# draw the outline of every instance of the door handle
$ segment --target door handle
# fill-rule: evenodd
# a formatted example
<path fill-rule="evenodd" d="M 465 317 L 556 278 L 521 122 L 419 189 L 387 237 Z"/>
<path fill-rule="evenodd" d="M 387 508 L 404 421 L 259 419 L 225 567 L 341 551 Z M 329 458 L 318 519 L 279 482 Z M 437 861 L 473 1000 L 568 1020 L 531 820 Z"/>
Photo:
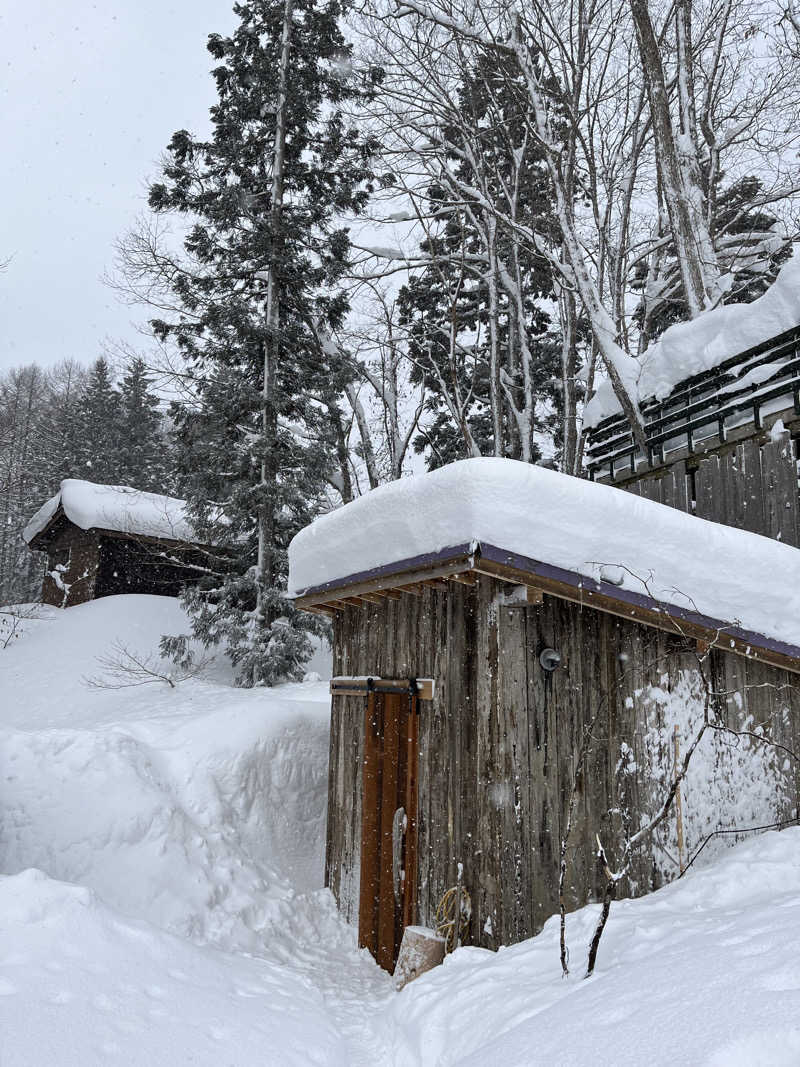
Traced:
<path fill-rule="evenodd" d="M 395 904 L 399 907 L 401 902 L 402 883 L 404 879 L 404 872 L 401 867 L 403 852 L 403 843 L 407 825 L 406 813 L 404 807 L 398 807 L 394 814 L 392 828 L 392 875 Z"/>

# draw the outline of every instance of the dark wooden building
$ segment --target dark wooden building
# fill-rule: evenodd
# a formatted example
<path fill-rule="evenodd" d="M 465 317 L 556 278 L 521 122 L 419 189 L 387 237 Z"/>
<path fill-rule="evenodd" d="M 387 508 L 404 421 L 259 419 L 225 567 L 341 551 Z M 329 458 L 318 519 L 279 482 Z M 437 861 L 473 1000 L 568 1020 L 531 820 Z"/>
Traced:
<path fill-rule="evenodd" d="M 114 594 L 137 593 L 177 596 L 186 584 L 196 580 L 197 571 L 191 565 L 203 562 L 202 550 L 191 539 L 189 526 L 185 518 L 183 501 L 126 487 L 102 486 L 80 480 L 66 480 L 57 495 L 47 502 L 32 520 L 24 534 L 31 551 L 46 553 L 47 561 L 42 588 L 42 602 L 61 607 L 68 607 Z"/>
<path fill-rule="evenodd" d="M 295 539 L 290 555 L 295 603 L 334 620 L 326 881 L 360 938 L 386 969 L 392 969 L 405 925 L 434 925 L 437 906 L 461 873 L 472 904 L 468 941 L 491 949 L 535 934 L 558 907 L 559 848 L 586 727 L 594 723 L 585 770 L 577 782 L 577 809 L 568 847 L 568 897 L 571 908 L 593 899 L 603 880 L 596 866 L 596 834 L 614 859 L 628 834 L 655 810 L 673 771 L 672 715 L 681 708 L 682 728 L 703 715 L 706 704 L 716 724 L 760 730 L 785 749 L 769 766 L 767 813 L 776 820 L 797 817 L 799 768 L 790 753 L 800 750 L 800 629 L 787 621 L 800 590 L 800 551 L 736 530 L 696 523 L 692 513 L 725 508 L 719 517 L 796 545 L 797 481 L 790 432 L 769 434 L 761 423 L 727 436 L 723 427 L 717 450 L 687 451 L 630 469 L 625 484 L 641 501 L 611 486 L 598 486 L 602 506 L 596 510 L 586 482 L 542 471 L 536 478 L 561 479 L 539 498 L 534 481 L 520 490 L 501 515 L 499 494 L 483 502 L 498 514 L 481 526 L 467 507 L 461 536 L 447 541 L 429 517 L 448 470 L 383 488 L 323 519 Z M 623 888 L 629 894 L 645 893 L 679 872 L 655 837 L 639 850 Z M 753 768 L 704 771 L 709 790 L 718 789 L 717 826 L 730 826 L 735 818 L 723 797 L 748 787 Z M 568 496 L 584 524 L 583 565 L 565 565 L 558 534 L 568 544 L 581 524 L 557 530 Z M 398 558 L 392 528 L 430 550 Z M 515 508 L 530 519 L 527 553 L 519 550 Z M 728 489 L 705 488 L 729 469 Z M 625 555 L 639 537 L 647 549 L 635 559 Z M 659 581 L 647 579 L 648 550 L 656 563 Z M 546 513 L 548 500 L 558 500 L 559 515 Z M 472 460 L 454 467 L 512 461 Z M 599 473 L 596 442 L 591 446 L 595 475 Z M 784 612 L 776 572 L 787 591 Z M 620 530 L 632 534 L 616 551 Z M 362 550 L 365 568 L 350 566 Z"/>

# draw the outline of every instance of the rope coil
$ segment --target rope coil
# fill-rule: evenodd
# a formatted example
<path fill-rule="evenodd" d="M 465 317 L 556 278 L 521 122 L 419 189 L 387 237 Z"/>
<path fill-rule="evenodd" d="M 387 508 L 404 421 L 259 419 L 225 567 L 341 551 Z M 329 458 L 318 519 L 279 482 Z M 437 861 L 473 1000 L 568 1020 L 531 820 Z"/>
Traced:
<path fill-rule="evenodd" d="M 445 951 L 448 955 L 462 942 L 468 932 L 472 913 L 471 898 L 467 889 L 459 884 L 450 888 L 443 894 L 436 911 L 436 933 L 445 939 Z"/>

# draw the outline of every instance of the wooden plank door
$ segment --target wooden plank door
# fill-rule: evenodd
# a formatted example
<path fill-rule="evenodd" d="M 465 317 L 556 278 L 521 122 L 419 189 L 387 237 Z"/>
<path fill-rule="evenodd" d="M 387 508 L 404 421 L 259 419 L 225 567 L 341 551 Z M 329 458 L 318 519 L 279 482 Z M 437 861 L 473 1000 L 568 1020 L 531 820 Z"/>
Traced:
<path fill-rule="evenodd" d="M 379 964 L 391 973 L 394 969 L 404 929 L 416 921 L 417 859 L 418 724 L 418 696 L 407 693 L 382 693 L 373 691 L 368 694 L 365 716 L 359 918 L 359 945 L 369 949 Z"/>

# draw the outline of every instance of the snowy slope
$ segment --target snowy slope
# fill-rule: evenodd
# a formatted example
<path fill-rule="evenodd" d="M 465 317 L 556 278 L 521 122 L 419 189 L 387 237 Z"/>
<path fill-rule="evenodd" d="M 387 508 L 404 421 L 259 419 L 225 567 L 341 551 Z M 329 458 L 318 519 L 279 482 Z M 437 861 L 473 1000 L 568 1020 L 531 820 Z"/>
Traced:
<path fill-rule="evenodd" d="M 342 1040 L 327 1015 L 322 999 L 308 981 L 258 960 L 205 950 L 141 921 L 121 917 L 85 888 L 50 880 L 42 872 L 30 870 L 12 878 L 0 878 L 0 1063 L 5 1067 L 123 1064 L 127 1067 L 194 1064 L 264 1064 L 285 1067 L 337 1067 L 346 1062 Z"/>
<path fill-rule="evenodd" d="M 574 975 L 561 980 L 554 922 L 533 940 L 495 954 L 467 947 L 398 994 L 339 917 L 322 881 L 328 717 L 326 685 L 314 683 L 251 691 L 231 689 L 224 661 L 212 664 L 207 678 L 121 690 L 91 690 L 80 681 L 116 638 L 143 652 L 185 623 L 174 600 L 128 595 L 62 611 L 49 609 L 0 655 L 0 1067 L 174 1067 L 509 1067 L 687 1065 L 702 1067 L 797 1067 L 800 1060 L 800 829 L 764 836 L 728 852 L 722 860 L 643 900 L 615 903 L 593 980 L 580 980 L 596 905 L 567 919 Z"/>
<path fill-rule="evenodd" d="M 181 682 L 173 689 L 161 682 L 127 689 L 88 689 L 84 677 L 105 675 L 99 661 L 117 642 L 141 655 L 154 654 L 161 633 L 185 632 L 186 621 L 176 600 L 161 597 L 118 596 L 63 611 L 44 607 L 0 656 L 0 1065 L 102 1065 L 114 1061 L 139 1064 L 337 1065 L 352 1061 L 313 974 L 322 944 L 356 988 L 377 969 L 354 951 L 352 932 L 337 917 L 330 895 L 322 890 L 329 704 L 326 683 L 314 683 L 247 691 L 232 689 L 224 657 L 210 664 L 205 677 Z"/>
<path fill-rule="evenodd" d="M 587 948 L 599 908 L 593 905 L 567 918 L 573 974 L 565 980 L 560 977 L 557 920 L 552 919 L 538 937 L 495 954 L 479 949 L 461 949 L 439 970 L 419 979 L 396 999 L 391 1015 L 407 1046 L 394 1067 L 531 1067 L 535 1065 L 633 1067 L 798 1067 L 800 1059 L 800 828 L 792 828 L 738 846 L 710 868 L 691 872 L 682 880 L 640 900 L 614 903 L 593 978 L 583 980 Z"/>

